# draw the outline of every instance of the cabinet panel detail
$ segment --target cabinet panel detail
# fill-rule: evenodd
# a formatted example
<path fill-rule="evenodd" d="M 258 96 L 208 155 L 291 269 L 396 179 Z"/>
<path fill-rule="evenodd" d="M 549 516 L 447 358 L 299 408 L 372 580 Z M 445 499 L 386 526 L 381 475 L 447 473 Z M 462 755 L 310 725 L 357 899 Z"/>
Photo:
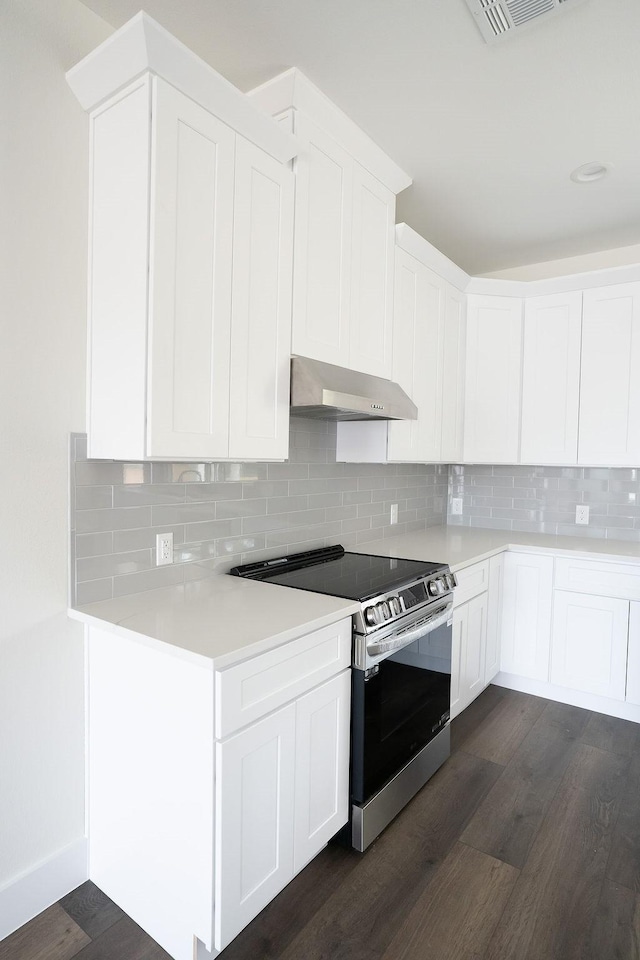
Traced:
<path fill-rule="evenodd" d="M 295 122 L 295 131 L 303 146 L 296 162 L 296 177 L 293 308 L 294 319 L 292 345 L 293 353 L 340 365 L 348 365 L 349 343 L 349 300 L 351 280 L 351 228 L 353 201 L 353 160 L 337 143 L 298 111 Z"/>
<path fill-rule="evenodd" d="M 464 458 L 466 462 L 517 463 L 519 439 L 522 330 L 522 305 L 520 299 L 472 295 L 468 297 L 464 445 Z"/>
<path fill-rule="evenodd" d="M 491 558 L 489 562 L 489 578 L 487 624 L 487 638 L 485 662 L 485 685 L 491 682 L 500 670 L 500 666 L 503 604 L 504 604 L 504 563 L 505 555 L 502 553 Z"/>
<path fill-rule="evenodd" d="M 629 607 L 628 601 L 603 597 L 556 591 L 554 601 L 551 682 L 558 685 L 619 700 L 624 700 L 627 662 L 627 642 Z"/>
<path fill-rule="evenodd" d="M 501 671 L 544 681 L 549 680 L 553 575 L 553 557 L 508 552 L 505 556 L 504 585 L 504 600 L 501 645 Z"/>
<path fill-rule="evenodd" d="M 215 674 L 216 704 L 216 736 L 223 737 L 280 706 L 350 665 L 351 659 L 351 620 L 347 619 L 287 643 L 282 646 Z"/>
<path fill-rule="evenodd" d="M 630 703 L 640 705 L 640 603 L 631 601 L 630 606 L 626 690 L 626 701 Z"/>
<path fill-rule="evenodd" d="M 151 266 L 150 283 L 148 456 L 228 457 L 229 367 L 229 344 L 231 285 L 231 246 L 228 235 L 232 232 L 235 135 L 231 129 L 167 84 L 156 77 L 152 149 Z"/>
<path fill-rule="evenodd" d="M 588 464 L 633 465 L 640 463 L 640 282 L 586 290 L 583 295 L 583 317 L 579 444 L 579 462 Z"/>
<path fill-rule="evenodd" d="M 297 873 L 348 820 L 349 783 L 348 779 L 349 763 L 350 711 L 351 676 L 348 670 L 299 699 L 296 704 L 296 797 L 295 848 L 294 867 Z"/>
<path fill-rule="evenodd" d="M 231 391 L 229 456 L 235 458 L 286 458 L 288 454 L 289 402 L 289 349 L 291 325 L 291 275 L 293 231 L 293 179 L 292 172 L 246 141 L 238 138 L 236 156 L 231 354 Z"/>
<path fill-rule="evenodd" d="M 575 293 L 532 298 L 525 301 L 524 327 L 521 462 L 538 464 L 573 463 L 577 461 L 582 295 L 582 293 Z"/>
<path fill-rule="evenodd" d="M 216 745 L 215 920 L 214 940 L 216 949 L 222 950 L 292 878 L 294 869 L 295 704 L 291 704 Z"/>
<path fill-rule="evenodd" d="M 395 196 L 358 164 L 354 163 L 354 176 L 352 252 L 352 283 L 350 303 L 350 328 L 349 365 L 354 369 L 390 379 L 392 370 L 392 344 Z"/>

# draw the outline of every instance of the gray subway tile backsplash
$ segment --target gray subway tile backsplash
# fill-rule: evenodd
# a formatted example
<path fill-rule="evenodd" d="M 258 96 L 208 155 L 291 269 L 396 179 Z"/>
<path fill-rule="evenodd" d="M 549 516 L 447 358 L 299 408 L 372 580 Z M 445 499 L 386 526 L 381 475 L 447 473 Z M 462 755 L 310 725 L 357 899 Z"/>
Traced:
<path fill-rule="evenodd" d="M 449 509 L 447 524 L 591 538 L 624 539 L 640 542 L 640 470 L 635 468 L 457 465 L 449 467 Z M 590 508 L 590 522 L 588 526 L 575 524 L 575 507 L 579 504 L 588 504 Z M 461 515 L 451 514 L 452 497 L 463 498 L 463 511 Z"/>
<path fill-rule="evenodd" d="M 374 540 L 446 522 L 448 467 L 411 464 L 345 464 L 336 462 L 336 426 L 331 422 L 291 419 L 290 460 L 283 463 L 190 463 L 178 462 L 128 463 L 86 460 L 86 438 L 75 434 L 71 445 L 72 531 L 72 601 L 81 604 L 226 572 L 232 565 L 340 542 L 350 549 Z M 168 567 L 155 567 L 155 535 L 170 531 L 174 534 L 174 564 Z M 398 503 L 400 523 L 389 524 L 391 503 Z"/>

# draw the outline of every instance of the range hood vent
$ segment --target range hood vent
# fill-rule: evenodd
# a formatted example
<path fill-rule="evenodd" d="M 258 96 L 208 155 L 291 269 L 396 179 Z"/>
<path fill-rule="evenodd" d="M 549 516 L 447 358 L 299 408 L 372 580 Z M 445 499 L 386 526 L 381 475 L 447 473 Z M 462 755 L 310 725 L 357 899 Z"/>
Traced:
<path fill-rule="evenodd" d="M 583 0 L 465 0 L 486 42 L 492 42 L 502 37 L 541 19 L 545 19 Z"/>
<path fill-rule="evenodd" d="M 303 357 L 293 357 L 291 361 L 291 415 L 307 418 L 340 421 L 369 420 L 416 420 L 418 415 L 417 408 L 400 386 L 392 381 Z"/>

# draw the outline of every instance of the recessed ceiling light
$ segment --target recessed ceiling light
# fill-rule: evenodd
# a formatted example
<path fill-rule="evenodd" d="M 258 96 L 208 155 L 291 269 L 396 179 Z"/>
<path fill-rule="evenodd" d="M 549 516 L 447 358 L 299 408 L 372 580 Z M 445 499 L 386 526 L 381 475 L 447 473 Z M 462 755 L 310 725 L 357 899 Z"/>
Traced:
<path fill-rule="evenodd" d="M 582 165 L 571 172 L 570 176 L 571 180 L 577 183 L 589 183 L 603 178 L 610 170 L 612 166 L 609 162 L 594 161 Z"/>

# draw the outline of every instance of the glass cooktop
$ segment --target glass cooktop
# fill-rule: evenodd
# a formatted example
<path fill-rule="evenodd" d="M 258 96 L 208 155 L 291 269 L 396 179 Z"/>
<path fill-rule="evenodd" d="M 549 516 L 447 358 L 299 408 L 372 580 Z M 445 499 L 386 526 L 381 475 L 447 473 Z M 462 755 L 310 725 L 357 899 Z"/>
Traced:
<path fill-rule="evenodd" d="M 421 577 L 428 576 L 446 567 L 445 564 L 347 552 L 340 546 L 333 547 L 235 568 L 230 572 L 235 575 L 259 579 L 286 586 L 363 602 Z"/>

